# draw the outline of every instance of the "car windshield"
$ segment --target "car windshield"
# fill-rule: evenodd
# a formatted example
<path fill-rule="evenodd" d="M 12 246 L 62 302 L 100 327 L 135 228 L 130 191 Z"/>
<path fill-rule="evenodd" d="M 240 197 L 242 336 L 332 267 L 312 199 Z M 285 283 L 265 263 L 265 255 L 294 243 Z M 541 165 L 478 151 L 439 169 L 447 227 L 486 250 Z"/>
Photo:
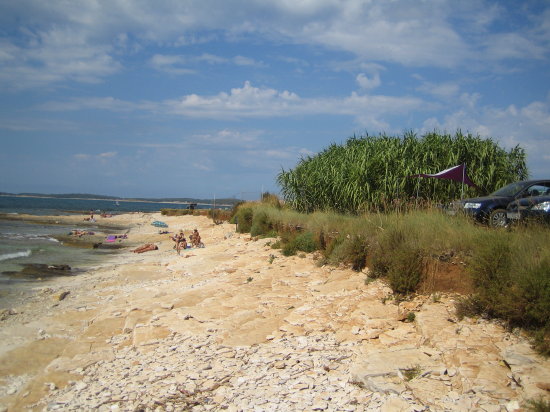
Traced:
<path fill-rule="evenodd" d="M 504 187 L 492 193 L 491 196 L 497 196 L 506 197 L 513 196 L 515 195 L 529 185 L 528 184 L 527 182 L 515 182 Z"/>

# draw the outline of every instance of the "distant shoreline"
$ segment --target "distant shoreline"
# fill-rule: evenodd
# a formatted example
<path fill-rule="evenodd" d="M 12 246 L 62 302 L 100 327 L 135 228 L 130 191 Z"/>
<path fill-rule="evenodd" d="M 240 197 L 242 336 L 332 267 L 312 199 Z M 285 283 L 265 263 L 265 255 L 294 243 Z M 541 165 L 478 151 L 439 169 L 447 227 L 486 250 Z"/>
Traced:
<path fill-rule="evenodd" d="M 193 204 L 200 205 L 213 206 L 214 204 L 217 206 L 229 207 L 233 206 L 232 204 L 193 202 L 195 201 L 178 201 L 150 200 L 130 199 L 108 198 L 92 198 L 84 197 L 86 198 L 72 197 L 59 197 L 43 195 L 31 195 L 9 194 L 0 194 L 0 196 L 5 197 L 37 198 L 54 199 L 62 199 L 85 200 L 105 201 L 120 202 L 131 202 L 135 203 L 139 202 L 144 203 L 160 203 L 175 204 L 188 205 Z"/>

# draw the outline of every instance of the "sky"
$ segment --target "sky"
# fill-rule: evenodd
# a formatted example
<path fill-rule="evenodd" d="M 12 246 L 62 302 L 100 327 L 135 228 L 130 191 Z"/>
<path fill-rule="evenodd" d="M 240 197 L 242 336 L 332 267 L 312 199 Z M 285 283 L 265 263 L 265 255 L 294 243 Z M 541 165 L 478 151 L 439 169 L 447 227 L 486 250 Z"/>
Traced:
<path fill-rule="evenodd" d="M 454 134 L 457 130 L 491 138 L 507 150 L 519 144 L 526 150 L 531 178 L 550 178 L 550 1 L 421 0 L 59 0 L 0 0 L 0 192 L 89 193 L 126 197 L 258 198 L 263 190 L 278 194 L 277 173 L 293 168 L 302 157 L 314 155 L 333 143 L 343 143 L 352 136 L 387 134 L 398 136 L 409 130 L 421 135 L 434 130 Z"/>

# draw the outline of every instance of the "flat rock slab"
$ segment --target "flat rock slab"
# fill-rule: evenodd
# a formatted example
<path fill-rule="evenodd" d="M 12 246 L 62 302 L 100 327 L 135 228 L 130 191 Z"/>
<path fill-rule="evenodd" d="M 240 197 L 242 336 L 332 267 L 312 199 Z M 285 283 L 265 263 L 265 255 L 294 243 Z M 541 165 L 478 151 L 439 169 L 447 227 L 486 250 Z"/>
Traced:
<path fill-rule="evenodd" d="M 421 374 L 431 373 L 441 366 L 439 354 L 433 355 L 433 349 L 414 348 L 406 347 L 369 352 L 364 355 L 365 360 L 357 364 L 350 369 L 351 380 L 374 392 L 391 393 L 400 394 L 406 390 L 405 381 L 408 372 L 412 373 Z"/>

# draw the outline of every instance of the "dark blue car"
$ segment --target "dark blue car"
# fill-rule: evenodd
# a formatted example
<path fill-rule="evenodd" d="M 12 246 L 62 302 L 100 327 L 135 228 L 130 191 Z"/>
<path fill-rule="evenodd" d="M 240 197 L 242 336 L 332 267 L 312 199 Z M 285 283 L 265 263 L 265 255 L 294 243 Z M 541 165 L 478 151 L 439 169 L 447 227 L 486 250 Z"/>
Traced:
<path fill-rule="evenodd" d="M 486 196 L 474 198 L 464 199 L 454 202 L 451 206 L 449 213 L 454 214 L 458 212 L 462 212 L 473 217 L 476 221 L 484 223 L 494 227 L 505 227 L 508 223 L 507 212 L 506 210 L 509 203 L 518 200 L 550 194 L 550 179 L 544 179 L 542 180 L 532 180 L 516 182 L 508 185 Z"/>

